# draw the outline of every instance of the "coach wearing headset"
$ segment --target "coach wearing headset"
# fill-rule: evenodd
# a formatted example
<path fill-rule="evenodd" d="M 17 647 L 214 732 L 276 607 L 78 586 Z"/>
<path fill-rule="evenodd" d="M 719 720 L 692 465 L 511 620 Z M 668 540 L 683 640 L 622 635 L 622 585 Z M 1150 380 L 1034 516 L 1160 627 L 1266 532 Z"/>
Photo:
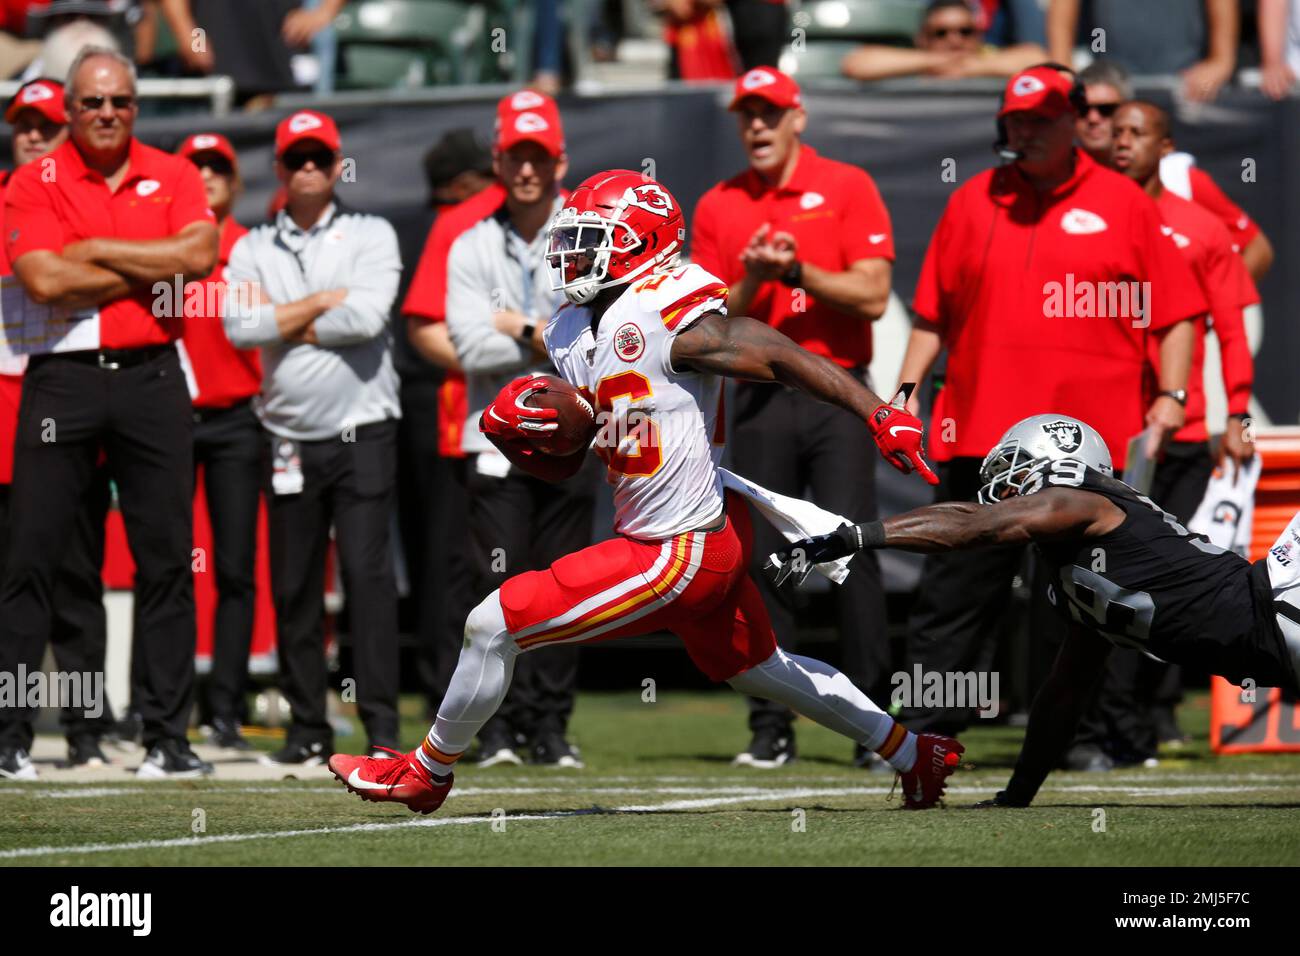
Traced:
<path fill-rule="evenodd" d="M 981 459 L 1007 429 L 1026 414 L 1051 412 L 1083 419 L 1101 432 L 1115 461 L 1124 462 L 1127 441 L 1149 424 L 1162 439 L 1182 426 L 1195 320 L 1207 307 L 1173 242 L 1162 233 L 1155 203 L 1120 175 L 1097 164 L 1074 144 L 1075 119 L 1085 101 L 1071 70 L 1046 63 L 1017 73 L 1007 84 L 998 116 L 1004 165 L 980 173 L 955 190 L 931 239 L 914 298 L 915 321 L 899 381 L 921 381 L 944 348 L 948 352 L 945 383 L 936 398 L 929 431 L 930 455 L 941 464 L 936 501 L 974 499 Z M 908 630 L 908 672 L 917 662 L 927 671 L 976 671 L 984 638 L 996 624 L 1021 558 L 1016 548 L 998 551 L 927 556 Z M 970 712 L 929 709 L 912 714 L 908 726 L 953 733 L 966 724 Z M 1159 382 L 1144 380 L 1147 337 L 1159 339 Z M 920 411 L 914 394 L 909 411 Z"/>

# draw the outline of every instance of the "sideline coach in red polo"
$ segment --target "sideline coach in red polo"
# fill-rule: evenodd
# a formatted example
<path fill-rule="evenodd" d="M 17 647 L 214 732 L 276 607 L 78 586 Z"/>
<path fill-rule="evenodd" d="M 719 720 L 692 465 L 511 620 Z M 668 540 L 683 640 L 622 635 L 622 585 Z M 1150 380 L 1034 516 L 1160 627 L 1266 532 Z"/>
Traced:
<path fill-rule="evenodd" d="M 899 380 L 921 382 L 942 349 L 949 351 L 945 382 L 936 399 L 930 433 L 930 454 L 942 463 L 936 500 L 973 501 L 982 459 L 1011 425 L 1028 415 L 1048 412 L 1073 416 L 1096 428 L 1106 442 L 1117 470 L 1123 468 L 1128 440 L 1149 425 L 1168 437 L 1183 425 L 1195 319 L 1206 311 L 1206 302 L 1172 240 L 1163 233 L 1155 203 L 1126 177 L 1098 165 L 1074 143 L 1075 117 L 1082 99 L 1071 71 L 1048 63 L 1021 72 L 1008 81 L 999 115 L 1013 163 L 976 174 L 953 192 L 931 240 L 912 303 L 916 318 Z M 1021 558 L 1018 548 L 927 556 L 909 624 L 907 667 L 946 673 L 979 669 L 982 640 L 993 633 Z M 965 725 L 971 711 L 927 709 L 910 715 L 909 726 L 951 732 Z M 1153 390 L 1147 378 L 1147 347 L 1159 352 L 1159 381 Z M 1040 629 L 1050 638 L 1055 617 L 1047 610 Z"/>
<path fill-rule="evenodd" d="M 12 553 L 0 593 L 0 670 L 38 669 L 50 626 L 52 585 L 102 447 L 116 485 L 135 565 L 137 683 L 147 755 L 139 776 L 192 776 L 212 770 L 192 753 L 185 739 L 194 678 L 195 618 L 191 573 L 192 419 L 189 395 L 174 344 L 184 319 L 155 316 L 154 284 L 203 278 L 217 261 L 218 233 L 198 172 L 189 161 L 140 144 L 132 135 L 137 110 L 134 69 L 129 60 L 104 48 L 88 47 L 73 61 L 65 91 L 71 138 L 43 161 L 17 170 L 6 195 L 4 239 L 16 276 L 35 303 L 77 309 L 99 325 L 99 347 L 31 357 L 21 400 L 14 476 Z M 0 747 L 30 747 L 30 710 L 4 707 L 0 712 Z"/>
<path fill-rule="evenodd" d="M 805 348 L 835 361 L 864 380 L 872 349 L 872 323 L 883 314 L 889 298 L 894 251 L 890 218 L 871 177 L 862 169 L 823 157 L 799 141 L 807 120 L 796 81 L 777 70 L 759 66 L 738 78 L 731 103 L 751 168 L 706 192 L 694 212 L 692 260 L 729 283 L 728 311 L 766 321 Z M 732 452 L 738 472 L 775 492 L 799 496 L 808 488 L 815 503 L 846 516 L 876 517 L 875 451 L 858 418 L 785 386 L 743 383 L 737 385 Z M 876 700 L 889 696 L 884 596 L 878 561 L 864 552 L 844 585 L 837 589 L 844 672 Z M 755 737 L 737 762 L 760 767 L 777 766 L 794 756 L 793 714 L 782 705 L 751 699 L 750 729 Z M 779 536 L 764 522 L 755 523 L 755 571 L 781 645 L 794 639 L 793 612 L 788 599 L 756 570 L 766 555 L 780 547 Z M 860 747 L 855 759 L 864 762 L 870 754 Z"/>

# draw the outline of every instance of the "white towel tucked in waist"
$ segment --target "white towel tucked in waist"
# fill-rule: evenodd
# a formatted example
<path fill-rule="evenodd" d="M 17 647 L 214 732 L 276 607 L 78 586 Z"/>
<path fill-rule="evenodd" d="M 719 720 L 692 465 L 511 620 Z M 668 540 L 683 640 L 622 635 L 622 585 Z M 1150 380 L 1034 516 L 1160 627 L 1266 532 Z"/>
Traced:
<path fill-rule="evenodd" d="M 803 500 L 774 493 L 724 468 L 718 468 L 724 489 L 737 492 L 753 504 L 773 526 L 790 542 L 831 532 L 844 524 L 853 524 L 850 520 Z M 831 562 L 827 562 L 814 566 L 815 570 L 837 584 L 842 583 L 849 573 L 850 556 Z"/>

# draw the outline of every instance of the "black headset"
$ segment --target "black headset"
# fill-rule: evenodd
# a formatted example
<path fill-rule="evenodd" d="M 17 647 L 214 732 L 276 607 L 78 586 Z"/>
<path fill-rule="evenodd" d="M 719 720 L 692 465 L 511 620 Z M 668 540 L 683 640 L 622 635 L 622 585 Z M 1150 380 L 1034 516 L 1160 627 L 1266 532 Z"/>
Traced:
<path fill-rule="evenodd" d="M 1049 68 L 1069 77 L 1073 83 L 1067 97 L 1077 115 L 1081 117 L 1087 114 L 1088 107 L 1085 86 L 1072 68 L 1056 62 L 1048 61 L 1026 69 Z M 997 139 L 992 145 L 993 151 L 1006 163 L 1012 162 L 1019 158 L 1019 153 L 1008 148 L 1008 140 L 1004 119 L 999 115 L 996 121 Z M 1005 102 L 1005 90 L 999 102 L 999 114 Z"/>

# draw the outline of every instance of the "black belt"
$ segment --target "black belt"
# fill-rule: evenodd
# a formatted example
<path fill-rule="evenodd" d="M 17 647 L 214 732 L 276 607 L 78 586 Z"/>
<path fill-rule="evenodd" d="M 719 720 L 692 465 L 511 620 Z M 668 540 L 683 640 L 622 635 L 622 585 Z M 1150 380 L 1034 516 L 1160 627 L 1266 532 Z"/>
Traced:
<path fill-rule="evenodd" d="M 168 353 L 175 354 L 174 345 L 168 344 L 131 349 L 103 349 L 96 351 L 74 351 L 30 356 L 29 364 L 57 359 L 85 364 L 97 365 L 102 369 L 115 370 L 135 366 L 151 361 Z"/>
<path fill-rule="evenodd" d="M 211 407 L 194 406 L 193 410 L 195 423 L 201 423 L 247 409 L 251 403 L 251 398 L 240 400 L 229 406 Z"/>

